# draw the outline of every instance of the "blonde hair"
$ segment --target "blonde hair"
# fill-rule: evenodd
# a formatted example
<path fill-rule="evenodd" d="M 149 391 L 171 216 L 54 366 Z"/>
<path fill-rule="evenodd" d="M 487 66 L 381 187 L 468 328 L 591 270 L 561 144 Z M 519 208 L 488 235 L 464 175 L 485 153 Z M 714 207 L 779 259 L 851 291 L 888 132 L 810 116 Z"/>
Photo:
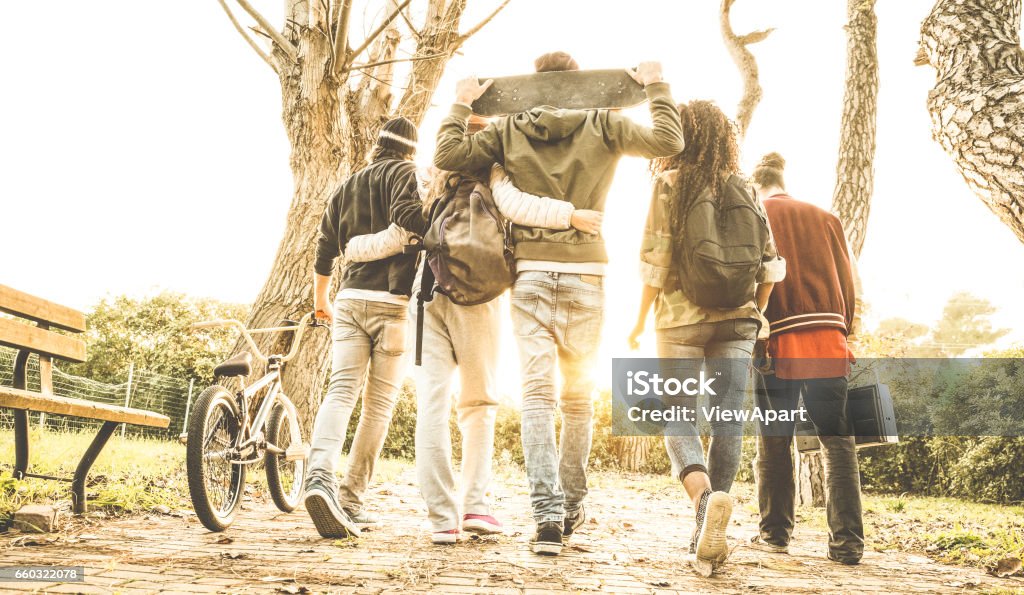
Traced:
<path fill-rule="evenodd" d="M 763 156 L 761 160 L 755 168 L 752 175 L 753 182 L 764 188 L 779 187 L 785 189 L 784 175 L 783 174 L 786 162 L 784 158 L 777 152 L 772 152 Z"/>

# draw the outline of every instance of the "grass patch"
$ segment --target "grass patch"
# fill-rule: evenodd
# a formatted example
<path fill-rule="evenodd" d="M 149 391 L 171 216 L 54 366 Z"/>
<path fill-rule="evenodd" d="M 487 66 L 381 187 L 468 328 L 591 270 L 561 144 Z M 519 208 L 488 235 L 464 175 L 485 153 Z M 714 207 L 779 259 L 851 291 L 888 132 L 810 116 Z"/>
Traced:
<path fill-rule="evenodd" d="M 988 568 L 1001 558 L 1011 556 L 1024 557 L 1024 506 L 1016 506 L 976 503 L 950 498 L 902 495 L 898 497 L 885 495 L 865 494 L 863 500 L 865 528 L 868 547 L 880 551 L 906 551 L 922 553 L 940 562 L 966 566 Z M 822 531 L 828 530 L 824 509 L 799 508 L 798 523 Z"/>
<path fill-rule="evenodd" d="M 110 515 L 119 515 L 146 512 L 158 507 L 191 510 L 185 466 L 185 446 L 173 441 L 129 436 L 122 438 L 118 432 L 111 438 L 92 468 L 87 489 L 90 510 L 101 510 Z M 47 503 L 70 509 L 71 494 L 69 483 L 32 478 L 17 480 L 13 478 L 14 435 L 12 430 L 0 430 L 0 529 L 9 525 L 15 511 L 29 503 Z M 30 433 L 30 472 L 69 478 L 95 435 L 88 432 L 54 432 L 31 428 Z M 374 483 L 383 484 L 397 481 L 400 475 L 410 468 L 410 462 L 384 458 L 375 465 Z M 251 493 L 265 493 L 266 481 L 261 464 L 250 466 L 247 481 Z M 336 468 L 341 471 L 347 468 L 344 456 Z"/>
<path fill-rule="evenodd" d="M 131 437 L 122 438 L 116 433 L 92 467 L 87 492 L 91 509 L 99 508 L 113 515 L 146 511 L 161 505 L 174 509 L 188 506 L 183 446 L 171 441 Z M 0 526 L 8 524 L 14 512 L 27 503 L 51 503 L 70 506 L 70 484 L 33 478 L 17 480 L 12 477 L 14 454 L 14 436 L 11 430 L 0 430 Z M 63 477 L 71 477 L 78 462 L 93 438 L 93 434 L 86 432 L 51 432 L 33 428 L 30 432 L 30 472 Z"/>

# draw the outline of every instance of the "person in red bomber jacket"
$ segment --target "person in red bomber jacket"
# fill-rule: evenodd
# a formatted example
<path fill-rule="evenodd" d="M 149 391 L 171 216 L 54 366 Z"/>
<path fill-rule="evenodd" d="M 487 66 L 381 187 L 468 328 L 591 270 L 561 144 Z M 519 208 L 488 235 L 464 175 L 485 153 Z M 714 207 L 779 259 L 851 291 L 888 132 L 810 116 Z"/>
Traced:
<path fill-rule="evenodd" d="M 826 458 L 827 512 L 829 534 L 828 559 L 845 564 L 858 564 L 863 554 L 864 537 L 858 463 L 854 440 L 846 423 L 847 379 L 853 357 L 846 341 L 854 323 L 856 296 L 855 267 L 840 221 L 831 213 L 785 194 L 783 172 L 785 162 L 776 152 L 765 156 L 753 173 L 754 187 L 763 201 L 780 256 L 787 260 L 787 277 L 775 286 L 764 312 L 771 328 L 767 351 L 774 365 L 774 373 L 766 373 L 756 398 L 761 409 L 795 410 L 802 395 L 806 412 L 816 429 Z M 758 445 L 757 467 L 759 504 L 761 517 L 759 534 L 752 539 L 753 546 L 766 552 L 787 553 L 795 521 L 794 506 L 795 490 L 792 448 L 795 421 L 773 423 L 762 430 Z"/>

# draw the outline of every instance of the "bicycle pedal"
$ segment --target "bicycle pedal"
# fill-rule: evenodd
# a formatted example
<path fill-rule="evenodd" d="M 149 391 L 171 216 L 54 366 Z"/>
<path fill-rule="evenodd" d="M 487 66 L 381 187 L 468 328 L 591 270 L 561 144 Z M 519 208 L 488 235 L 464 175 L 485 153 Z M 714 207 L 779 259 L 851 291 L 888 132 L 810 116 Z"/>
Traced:
<path fill-rule="evenodd" d="M 309 445 L 304 443 L 296 445 L 290 446 L 285 450 L 285 461 L 305 460 L 308 457 L 309 451 Z"/>

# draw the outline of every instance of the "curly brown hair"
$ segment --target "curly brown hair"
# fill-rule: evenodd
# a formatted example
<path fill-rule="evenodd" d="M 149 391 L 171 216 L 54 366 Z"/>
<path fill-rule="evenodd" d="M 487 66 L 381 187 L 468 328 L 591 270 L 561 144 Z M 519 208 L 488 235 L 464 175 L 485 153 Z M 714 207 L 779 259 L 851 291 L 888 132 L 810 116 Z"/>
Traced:
<path fill-rule="evenodd" d="M 673 156 L 653 160 L 650 167 L 651 173 L 655 177 L 672 170 L 677 171 L 670 211 L 670 221 L 673 231 L 682 229 L 688 209 L 707 188 L 718 195 L 729 175 L 739 173 L 739 151 L 736 129 L 732 121 L 712 101 L 696 100 L 686 104 L 678 104 L 685 142 L 684 150 Z M 681 246 L 681 234 L 675 233 L 676 249 Z"/>

